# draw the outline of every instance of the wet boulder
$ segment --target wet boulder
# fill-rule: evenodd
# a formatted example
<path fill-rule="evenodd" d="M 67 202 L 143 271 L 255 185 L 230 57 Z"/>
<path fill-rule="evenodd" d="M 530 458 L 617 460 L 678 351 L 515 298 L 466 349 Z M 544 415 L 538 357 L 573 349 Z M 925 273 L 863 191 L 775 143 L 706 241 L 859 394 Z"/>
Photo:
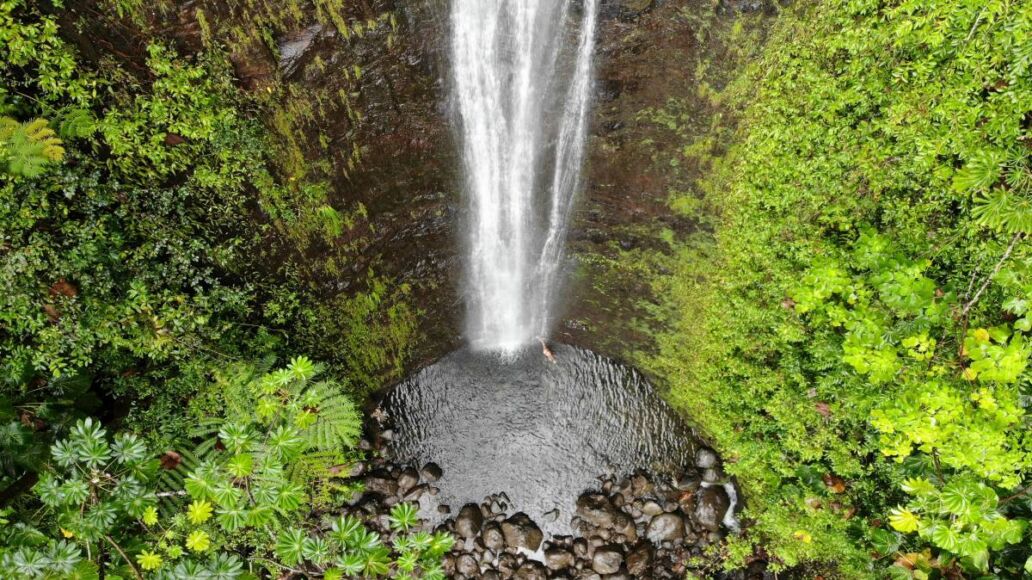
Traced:
<path fill-rule="evenodd" d="M 684 520 L 681 516 L 673 513 L 663 513 L 652 518 L 649 523 L 646 529 L 646 536 L 648 540 L 654 544 L 658 545 L 666 541 L 673 541 L 683 538 L 685 534 Z"/>
<path fill-rule="evenodd" d="M 480 532 L 483 521 L 483 516 L 479 507 L 475 504 L 465 504 L 461 509 L 455 521 L 455 530 L 457 534 L 463 538 L 470 538 L 474 537 Z"/>
<path fill-rule="evenodd" d="M 475 558 L 469 554 L 463 554 L 458 559 L 456 565 L 456 570 L 465 577 L 472 578 L 480 576 L 480 568 Z"/>
<path fill-rule="evenodd" d="M 696 451 L 695 458 L 696 467 L 703 470 L 717 467 L 719 460 L 717 454 L 712 449 L 705 447 L 701 447 Z"/>
<path fill-rule="evenodd" d="M 424 480 L 430 482 L 434 482 L 440 479 L 443 474 L 442 469 L 435 463 L 427 463 L 421 470 L 420 473 Z"/>
<path fill-rule="evenodd" d="M 547 580 L 547 573 L 544 567 L 536 561 L 529 560 L 525 562 L 517 569 L 514 577 L 519 580 Z"/>
<path fill-rule="evenodd" d="M 488 522 L 483 528 L 481 538 L 485 546 L 489 549 L 495 552 L 499 552 L 505 548 L 505 540 L 500 527 L 496 522 Z"/>
<path fill-rule="evenodd" d="M 377 470 L 367 475 L 363 481 L 366 492 L 376 493 L 386 497 L 394 496 L 398 491 L 398 482 L 387 473 L 381 470 Z"/>
<path fill-rule="evenodd" d="M 592 570 L 600 574 L 614 574 L 618 572 L 623 562 L 623 554 L 616 546 L 606 546 L 596 550 L 592 559 Z"/>
<path fill-rule="evenodd" d="M 501 528 L 505 541 L 506 546 L 513 548 L 524 548 L 535 552 L 540 546 L 543 540 L 543 534 L 539 527 L 523 512 L 519 512 L 507 519 L 501 524 Z"/>
<path fill-rule="evenodd" d="M 588 493 L 580 496 L 576 504 L 576 514 L 584 522 L 601 529 L 611 529 L 615 527 L 615 523 L 623 515 L 619 509 L 615 507 L 606 495 L 598 493 Z"/>
<path fill-rule="evenodd" d="M 397 480 L 399 491 L 404 494 L 419 484 L 419 474 L 414 468 L 408 467 L 402 471 Z"/>
<path fill-rule="evenodd" d="M 574 566 L 575 560 L 574 555 L 564 548 L 552 547 L 545 551 L 544 559 L 546 567 L 550 570 L 557 571 Z"/>
<path fill-rule="evenodd" d="M 647 575 L 650 570 L 653 558 L 653 548 L 647 543 L 641 542 L 630 551 L 626 558 L 626 568 L 629 574 L 641 578 L 647 577 Z"/>
<path fill-rule="evenodd" d="M 694 520 L 703 528 L 712 532 L 719 531 L 722 522 L 730 506 L 730 500 L 724 488 L 720 486 L 703 487 L 696 495 L 695 499 Z"/>

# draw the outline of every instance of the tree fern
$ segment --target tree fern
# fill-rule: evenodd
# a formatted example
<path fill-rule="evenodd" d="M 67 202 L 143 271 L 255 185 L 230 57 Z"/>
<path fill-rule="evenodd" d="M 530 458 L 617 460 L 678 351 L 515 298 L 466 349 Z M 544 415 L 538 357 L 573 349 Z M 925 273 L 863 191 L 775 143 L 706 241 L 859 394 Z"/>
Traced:
<path fill-rule="evenodd" d="M 65 152 L 61 141 L 45 119 L 36 119 L 25 123 L 21 123 L 9 117 L 0 117 L 0 159 L 7 173 L 15 176 L 32 177 L 40 175 L 48 164 L 62 160 Z"/>
<path fill-rule="evenodd" d="M 305 411 L 315 414 L 315 421 L 302 432 L 312 448 L 319 450 L 329 450 L 351 448 L 357 443 L 362 431 L 362 416 L 351 399 L 342 393 L 339 385 L 327 380 L 313 385 L 304 392 L 302 398 L 305 404 Z"/>

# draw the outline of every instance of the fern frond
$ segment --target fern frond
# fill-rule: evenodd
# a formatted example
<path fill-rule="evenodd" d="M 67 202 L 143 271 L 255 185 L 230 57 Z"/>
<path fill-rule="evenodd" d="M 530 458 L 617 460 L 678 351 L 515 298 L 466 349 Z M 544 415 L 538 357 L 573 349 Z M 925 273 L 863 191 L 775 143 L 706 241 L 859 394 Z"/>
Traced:
<path fill-rule="evenodd" d="M 180 451 L 180 464 L 173 469 L 162 471 L 157 479 L 156 490 L 160 498 L 159 507 L 163 515 L 170 516 L 180 511 L 185 503 L 187 498 L 181 493 L 184 488 L 184 483 L 187 475 L 207 458 L 205 451 Z M 210 446 L 208 452 L 214 448 L 214 446 Z"/>
<path fill-rule="evenodd" d="M 336 383 L 325 381 L 314 384 L 306 391 L 304 397 L 306 404 L 313 409 L 316 416 L 315 423 L 302 433 L 311 447 L 318 450 L 329 450 L 351 448 L 356 444 L 362 433 L 362 415 L 352 400 L 342 392 Z"/>
<path fill-rule="evenodd" d="M 60 136 L 65 139 L 84 138 L 93 135 L 97 129 L 97 120 L 88 109 L 78 108 L 65 111 L 60 120 L 59 129 Z"/>
<path fill-rule="evenodd" d="M 6 166 L 6 172 L 14 176 L 33 177 L 40 175 L 48 164 L 60 161 L 64 156 L 64 149 L 61 141 L 45 119 L 36 119 L 23 124 L 8 117 L 1 117 L 0 122 L 0 157 Z"/>

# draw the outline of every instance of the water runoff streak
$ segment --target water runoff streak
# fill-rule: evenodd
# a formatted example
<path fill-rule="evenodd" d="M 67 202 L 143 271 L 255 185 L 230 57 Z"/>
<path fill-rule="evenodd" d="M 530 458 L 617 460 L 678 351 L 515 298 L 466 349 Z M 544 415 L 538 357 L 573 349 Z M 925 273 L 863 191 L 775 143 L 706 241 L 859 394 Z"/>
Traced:
<path fill-rule="evenodd" d="M 452 0 L 451 8 L 453 84 L 460 122 L 468 203 L 466 286 L 469 338 L 474 348 L 510 353 L 550 332 L 561 274 L 568 218 L 580 183 L 592 89 L 592 58 L 595 47 L 597 0 Z"/>

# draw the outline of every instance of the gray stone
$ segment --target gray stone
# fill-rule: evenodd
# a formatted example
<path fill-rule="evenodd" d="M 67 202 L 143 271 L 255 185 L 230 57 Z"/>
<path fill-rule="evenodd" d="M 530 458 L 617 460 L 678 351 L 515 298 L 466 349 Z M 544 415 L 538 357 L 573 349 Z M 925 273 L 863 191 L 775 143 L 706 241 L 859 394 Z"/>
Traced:
<path fill-rule="evenodd" d="M 398 482 L 386 474 L 377 473 L 369 475 L 363 480 L 366 492 L 377 493 L 385 497 L 389 497 L 395 495 L 398 491 Z"/>
<path fill-rule="evenodd" d="M 431 462 L 426 464 L 421 470 L 421 474 L 424 480 L 430 482 L 434 482 L 438 480 L 442 477 L 443 473 L 440 467 L 435 463 Z"/>
<path fill-rule="evenodd" d="M 464 538 L 470 538 L 476 536 L 480 531 L 483 521 L 483 516 L 479 507 L 475 504 L 466 504 L 461 509 L 455 521 L 455 530 L 457 534 Z"/>
<path fill-rule="evenodd" d="M 623 562 L 623 556 L 619 549 L 614 547 L 604 547 L 596 550 L 592 560 L 592 569 L 599 574 L 614 574 L 618 572 Z"/>
<path fill-rule="evenodd" d="M 701 447 L 696 452 L 695 459 L 696 466 L 701 469 L 708 469 L 716 467 L 719 463 L 719 459 L 716 453 L 712 449 L 705 447 Z"/>
<path fill-rule="evenodd" d="M 566 550 L 561 548 L 552 547 L 545 551 L 544 559 L 546 567 L 551 570 L 556 571 L 573 566 L 575 561 L 573 554 Z"/>
<path fill-rule="evenodd" d="M 463 554 L 457 559 L 456 569 L 459 573 L 469 578 L 478 577 L 480 572 L 479 566 L 475 558 L 469 554 Z"/>
<path fill-rule="evenodd" d="M 703 471 L 702 478 L 704 482 L 709 483 L 718 483 L 723 481 L 724 475 L 722 471 L 718 466 L 714 468 L 706 469 Z"/>
<path fill-rule="evenodd" d="M 665 541 L 672 541 L 684 537 L 685 531 L 684 522 L 680 515 L 669 513 L 665 513 L 653 517 L 649 523 L 646 530 L 646 536 L 648 540 L 657 545 Z"/>
<path fill-rule="evenodd" d="M 404 493 L 403 500 L 406 502 L 418 502 L 425 492 L 426 490 L 426 485 L 416 485 Z"/>
<path fill-rule="evenodd" d="M 524 512 L 519 512 L 510 517 L 502 523 L 501 529 L 507 546 L 513 548 L 525 548 L 531 551 L 536 551 L 540 546 L 543 540 L 543 534 L 536 524 Z"/>
<path fill-rule="evenodd" d="M 281 39 L 279 43 L 279 50 L 280 54 L 279 67 L 284 76 L 288 77 L 296 72 L 314 42 L 323 30 L 323 25 L 315 24 L 289 37 Z"/>
<path fill-rule="evenodd" d="M 409 467 L 402 471 L 398 479 L 398 487 L 400 492 L 404 494 L 416 486 L 419 482 L 419 473 L 413 468 Z"/>
<path fill-rule="evenodd" d="M 519 580 L 547 580 L 547 575 L 546 571 L 542 565 L 535 561 L 526 561 L 520 565 L 515 574 L 515 578 Z"/>
<path fill-rule="evenodd" d="M 626 567 L 629 574 L 643 579 L 649 573 L 653 557 L 653 550 L 648 544 L 643 542 L 630 551 L 626 559 Z"/>
<path fill-rule="evenodd" d="M 663 508 L 657 502 L 653 501 L 649 501 L 644 503 L 641 509 L 641 513 L 650 517 L 656 516 L 664 512 Z"/>
<path fill-rule="evenodd" d="M 584 538 L 576 538 L 573 542 L 573 546 L 574 552 L 577 558 L 585 559 L 589 556 L 590 548 L 588 540 Z"/>
<path fill-rule="evenodd" d="M 696 494 L 695 501 L 694 519 L 701 527 L 711 532 L 717 532 L 730 505 L 730 501 L 724 488 L 719 486 L 704 487 Z"/>
<path fill-rule="evenodd" d="M 500 552 L 505 546 L 505 541 L 501 529 L 497 523 L 491 522 L 483 526 L 483 530 L 481 538 L 487 548 L 495 552 Z"/>
<path fill-rule="evenodd" d="M 635 496 L 639 497 L 651 492 L 654 488 L 654 486 L 650 480 L 643 474 L 635 474 L 630 478 L 631 488 L 631 493 Z"/>
<path fill-rule="evenodd" d="M 584 521 L 594 526 L 601 528 L 609 528 L 613 526 L 613 520 L 620 514 L 619 510 L 615 508 L 607 496 L 601 494 L 589 493 L 579 497 L 577 501 L 576 514 Z"/>

